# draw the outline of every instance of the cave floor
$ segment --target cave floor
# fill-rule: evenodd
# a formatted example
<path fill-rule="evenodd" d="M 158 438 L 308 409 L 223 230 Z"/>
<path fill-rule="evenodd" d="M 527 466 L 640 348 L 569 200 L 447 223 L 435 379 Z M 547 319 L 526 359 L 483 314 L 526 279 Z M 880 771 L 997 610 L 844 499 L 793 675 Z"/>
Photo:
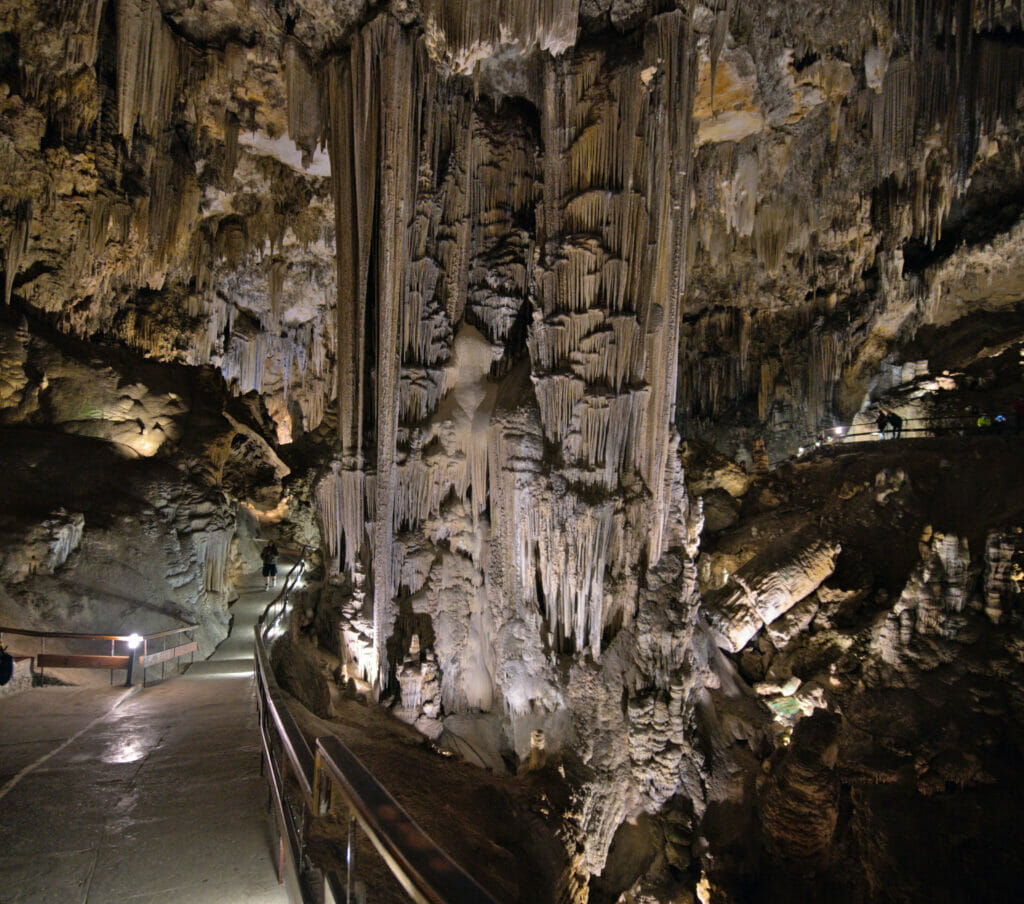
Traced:
<path fill-rule="evenodd" d="M 273 829 L 266 813 L 266 788 L 259 772 L 260 760 L 251 667 L 252 622 L 274 593 L 264 593 L 258 578 L 233 608 L 233 632 L 209 661 L 195 664 L 187 675 L 144 689 L 47 687 L 29 690 L 0 700 L 0 868 L 3 904 L 106 903 L 115 901 L 205 904 L 275 904 L 288 900 L 275 875 Z"/>

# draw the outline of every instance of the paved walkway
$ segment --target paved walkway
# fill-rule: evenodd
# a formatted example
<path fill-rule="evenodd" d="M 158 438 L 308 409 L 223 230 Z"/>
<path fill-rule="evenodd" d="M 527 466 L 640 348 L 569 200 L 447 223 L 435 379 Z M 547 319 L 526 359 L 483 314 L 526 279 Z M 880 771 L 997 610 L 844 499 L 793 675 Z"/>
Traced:
<path fill-rule="evenodd" d="M 259 774 L 259 742 L 256 725 L 251 656 L 253 623 L 274 593 L 264 593 L 258 577 L 232 609 L 233 631 L 209 661 L 196 663 L 185 676 L 148 688 L 38 688 L 0 699 L 0 903 L 5 904 L 257 904 L 285 904 L 287 898 L 275 875 L 273 830 L 266 810 L 266 788 Z"/>

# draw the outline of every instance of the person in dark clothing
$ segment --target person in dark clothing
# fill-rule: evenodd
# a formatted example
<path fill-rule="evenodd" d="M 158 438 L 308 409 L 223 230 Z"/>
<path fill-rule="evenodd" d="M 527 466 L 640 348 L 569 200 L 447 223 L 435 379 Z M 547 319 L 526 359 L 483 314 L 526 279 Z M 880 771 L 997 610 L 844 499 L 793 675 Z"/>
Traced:
<path fill-rule="evenodd" d="M 263 564 L 262 573 L 265 583 L 265 591 L 276 585 L 277 566 L 278 550 L 274 541 L 270 539 L 261 552 L 261 557 Z"/>
<path fill-rule="evenodd" d="M 903 424 L 903 420 L 899 415 L 892 411 L 888 416 L 888 423 L 892 431 L 892 438 L 896 439 L 900 438 Z"/>
<path fill-rule="evenodd" d="M 1015 414 L 1015 432 L 1019 435 L 1024 427 L 1024 396 L 1020 396 L 1013 405 L 1013 410 Z"/>
<path fill-rule="evenodd" d="M 889 421 L 888 415 L 884 410 L 880 410 L 877 418 L 876 419 L 876 425 L 881 439 L 885 439 L 885 431 Z"/>

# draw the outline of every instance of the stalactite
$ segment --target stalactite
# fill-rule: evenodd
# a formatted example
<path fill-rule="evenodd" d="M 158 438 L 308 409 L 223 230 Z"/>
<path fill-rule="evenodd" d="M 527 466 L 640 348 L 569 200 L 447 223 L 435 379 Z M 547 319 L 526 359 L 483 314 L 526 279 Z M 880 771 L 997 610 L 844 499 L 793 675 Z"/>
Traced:
<path fill-rule="evenodd" d="M 268 294 L 270 301 L 270 322 L 265 325 L 269 331 L 278 331 L 281 319 L 281 301 L 287 267 L 287 262 L 279 257 L 275 257 L 270 260 L 268 268 Z"/>
<path fill-rule="evenodd" d="M 567 435 L 576 405 L 582 400 L 587 385 L 581 380 L 567 375 L 557 374 L 545 378 L 533 377 L 535 391 L 540 408 L 542 423 L 549 438 L 559 443 Z"/>
<path fill-rule="evenodd" d="M 292 37 L 288 37 L 284 47 L 284 57 L 289 137 L 303 152 L 303 162 L 307 167 L 312 154 L 320 140 L 322 128 L 319 82 L 302 45 Z"/>
<path fill-rule="evenodd" d="M 192 535 L 197 561 L 203 570 L 203 587 L 208 592 L 219 594 L 227 588 L 226 571 L 229 551 L 233 532 L 221 529 L 198 532 Z"/>
<path fill-rule="evenodd" d="M 107 196 L 97 195 L 94 199 L 89 212 L 87 240 L 87 250 L 94 256 L 100 255 L 103 251 L 107 241 L 112 210 L 112 202 Z"/>
<path fill-rule="evenodd" d="M 585 337 L 593 333 L 607 319 L 604 311 L 598 309 L 581 312 L 557 313 L 543 321 L 536 319 L 528 337 L 527 344 L 536 367 L 542 370 L 553 371 L 564 365 L 575 351 L 579 349 Z"/>
<path fill-rule="evenodd" d="M 239 148 L 238 140 L 240 125 L 238 117 L 233 111 L 227 110 L 224 116 L 224 158 L 222 176 L 222 182 L 223 186 L 229 186 L 234 174 L 237 164 Z"/>
<path fill-rule="evenodd" d="M 414 424 L 423 422 L 435 411 L 444 394 L 444 383 L 442 370 L 438 369 L 403 367 L 398 386 L 398 408 L 400 421 L 404 424 Z"/>
<path fill-rule="evenodd" d="M 423 7 L 427 33 L 434 53 L 440 56 L 455 70 L 467 73 L 472 71 L 477 60 L 494 55 L 501 44 L 513 44 L 523 52 L 538 48 L 556 55 L 575 43 L 580 0 L 475 0 L 471 3 L 452 3 L 445 0 L 425 0 Z"/>
<path fill-rule="evenodd" d="M 900 59 L 892 62 L 887 70 L 880 95 L 874 99 L 873 116 L 873 141 L 879 177 L 883 178 L 904 162 L 911 159 L 911 150 L 915 137 L 918 91 L 918 71 L 910 59 Z"/>
<path fill-rule="evenodd" d="M 680 356 L 683 365 L 679 375 L 680 407 L 685 413 L 702 418 L 713 418 L 718 416 L 730 405 L 737 403 L 746 393 L 751 382 L 749 371 L 749 350 L 751 339 L 752 324 L 749 312 L 735 308 L 722 308 L 705 313 L 694 322 L 688 325 L 684 333 L 685 353 Z"/>
<path fill-rule="evenodd" d="M 102 0 L 87 0 L 88 2 L 78 3 L 65 9 L 64 14 L 68 19 L 75 18 L 75 28 L 69 31 L 66 49 L 67 61 L 74 67 L 84 66 L 93 67 L 96 62 L 99 43 L 99 31 L 101 18 L 105 4 Z M 60 23 L 66 27 L 67 23 Z"/>
<path fill-rule="evenodd" d="M 117 72 L 118 84 L 118 129 L 123 138 L 131 145 L 136 124 L 150 137 L 159 137 L 167 124 L 178 92 L 180 67 L 182 62 L 177 39 L 164 21 L 158 0 L 117 0 L 118 48 Z"/>
<path fill-rule="evenodd" d="M 337 574 L 343 567 L 351 571 L 356 567 L 367 538 L 367 500 L 370 482 L 363 470 L 343 467 L 342 463 L 335 461 L 316 486 L 316 507 L 332 574 Z"/>
<path fill-rule="evenodd" d="M 555 500 L 552 507 L 533 506 L 526 510 L 526 522 L 517 526 L 519 578 L 528 602 L 538 606 L 536 587 L 540 584 L 545 600 L 545 625 L 550 646 L 562 652 L 581 652 L 588 649 L 596 657 L 600 655 L 604 616 L 604 575 L 613 522 L 614 507 L 610 504 L 596 506 L 584 503 L 567 494 Z"/>
<path fill-rule="evenodd" d="M 715 83 L 719 58 L 724 45 L 731 18 L 735 0 L 725 0 L 724 7 L 717 12 L 709 50 L 710 64 L 710 96 L 713 110 L 714 106 L 714 97 Z"/>
<path fill-rule="evenodd" d="M 179 153 L 157 155 L 151 167 L 151 186 L 145 221 L 155 262 L 159 266 L 171 259 L 185 238 L 191 231 L 192 225 L 198 215 L 199 190 L 195 178 L 194 168 Z"/>
<path fill-rule="evenodd" d="M 362 458 L 363 407 L 367 391 L 365 349 L 368 308 L 368 277 L 376 196 L 380 118 L 379 81 L 373 76 L 375 48 L 380 46 L 381 20 L 375 20 L 367 30 L 354 38 L 350 53 L 333 61 L 328 76 L 328 138 L 336 223 L 338 312 L 337 316 L 339 429 L 343 456 Z"/>
<path fill-rule="evenodd" d="M 606 489 L 614 490 L 624 469 L 636 467 L 635 453 L 637 441 L 643 432 L 649 390 L 641 389 L 608 398 L 591 395 L 585 397 L 579 413 L 579 430 L 566 446 L 575 458 L 586 461 L 588 467 L 603 469 L 603 482 Z"/>
<path fill-rule="evenodd" d="M 796 221 L 802 216 L 796 205 L 776 202 L 761 204 L 757 209 L 753 233 L 753 240 L 756 253 L 769 273 L 777 272 L 781 266 L 783 257 L 794 237 Z"/>
<path fill-rule="evenodd" d="M 16 208 L 6 251 L 5 262 L 5 304 L 10 304 L 14 281 L 20 268 L 22 255 L 28 250 L 28 239 L 31 227 L 33 214 L 33 205 L 30 199 L 19 203 Z"/>
<path fill-rule="evenodd" d="M 847 359 L 847 349 L 841 333 L 825 331 L 819 327 L 811 330 L 810 341 L 810 354 L 808 362 L 807 414 L 808 420 L 808 428 L 813 431 L 819 428 L 821 419 L 831 408 L 832 391 L 841 374 L 843 365 Z"/>
<path fill-rule="evenodd" d="M 760 371 L 760 378 L 758 396 L 758 417 L 761 422 L 766 422 L 775 396 L 775 384 L 782 367 L 777 359 L 772 358 L 761 362 Z"/>
<path fill-rule="evenodd" d="M 374 390 L 376 434 L 376 490 L 372 556 L 374 584 L 374 641 L 380 682 L 388 676 L 384 631 L 385 610 L 393 597 L 392 550 L 397 431 L 399 422 L 401 357 L 400 325 L 407 300 L 406 270 L 411 256 L 407 226 L 416 207 L 416 149 L 424 83 L 422 51 L 390 16 L 380 16 L 355 35 L 348 56 L 336 62 L 328 76 L 329 139 L 335 207 L 338 256 L 339 418 L 343 457 L 360 464 L 365 452 L 362 445 L 363 407 L 367 389 L 366 344 L 367 315 L 375 317 L 376 355 Z"/>
<path fill-rule="evenodd" d="M 968 173 L 975 160 L 982 134 L 992 135 L 1000 118 L 1007 119 L 1014 112 L 1024 74 L 1024 49 L 974 32 L 980 15 L 982 22 L 992 19 L 993 8 L 981 10 L 975 0 L 918 3 L 911 0 L 887 0 L 894 21 L 910 49 L 909 56 L 890 62 L 880 93 L 873 101 L 872 116 L 873 141 L 880 181 L 892 172 L 905 179 L 905 167 L 916 159 L 915 144 L 938 137 L 949 155 L 952 171 L 949 181 L 958 192 L 965 187 Z M 933 227 L 929 239 L 933 241 L 938 229 Z"/>

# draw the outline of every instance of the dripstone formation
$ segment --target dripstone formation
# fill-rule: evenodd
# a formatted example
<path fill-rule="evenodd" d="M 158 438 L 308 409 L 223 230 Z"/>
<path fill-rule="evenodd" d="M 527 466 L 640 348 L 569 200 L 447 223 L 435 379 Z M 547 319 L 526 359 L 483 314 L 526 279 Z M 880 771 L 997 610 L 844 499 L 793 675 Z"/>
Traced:
<path fill-rule="evenodd" d="M 1024 389 L 1024 5 L 1017 0 L 705 0 L 188 0 L 0 2 L 0 248 L 5 249 L 0 408 L 7 460 L 37 460 L 36 476 L 8 486 L 0 532 L 0 619 L 96 631 L 126 617 L 119 536 L 148 564 L 126 580 L 153 624 L 170 617 L 202 621 L 207 649 L 225 634 L 228 602 L 268 532 L 317 550 L 275 658 L 290 692 L 322 719 L 353 696 L 411 723 L 436 747 L 499 773 L 537 772 L 564 792 L 535 806 L 565 844 L 553 899 L 567 901 L 999 900 L 1024 879 L 1015 846 L 1024 690 L 1024 506 L 1012 433 L 959 436 L 981 409 L 1006 410 Z M 868 446 L 880 409 L 902 414 L 910 440 Z M 85 492 L 65 463 L 81 455 L 91 477 Z"/>

